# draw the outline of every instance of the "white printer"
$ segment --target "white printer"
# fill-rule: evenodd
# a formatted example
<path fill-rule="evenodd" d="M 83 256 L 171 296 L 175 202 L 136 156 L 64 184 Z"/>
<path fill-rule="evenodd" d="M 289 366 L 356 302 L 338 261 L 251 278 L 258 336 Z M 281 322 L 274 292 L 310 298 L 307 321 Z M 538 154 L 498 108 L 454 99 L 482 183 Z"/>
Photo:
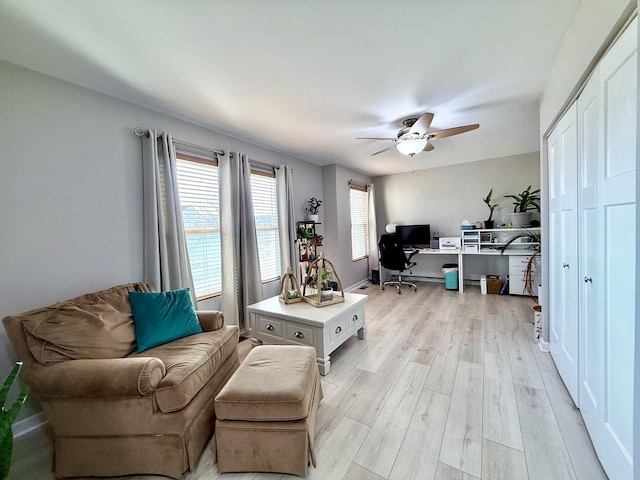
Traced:
<path fill-rule="evenodd" d="M 439 250 L 461 250 L 461 237 L 439 237 Z"/>

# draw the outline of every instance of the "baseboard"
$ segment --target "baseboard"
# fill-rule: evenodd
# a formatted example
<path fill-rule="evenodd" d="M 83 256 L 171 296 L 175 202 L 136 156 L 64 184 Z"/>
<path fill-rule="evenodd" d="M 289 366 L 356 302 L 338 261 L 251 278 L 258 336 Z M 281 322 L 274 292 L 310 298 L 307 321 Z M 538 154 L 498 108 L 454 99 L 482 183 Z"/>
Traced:
<path fill-rule="evenodd" d="M 17 438 L 21 436 L 32 432 L 39 429 L 43 430 L 48 421 L 45 416 L 44 412 L 40 412 L 36 414 L 16 422 L 13 425 L 14 438 Z"/>
<path fill-rule="evenodd" d="M 538 342 L 538 346 L 542 352 L 549 352 L 550 350 L 550 346 L 549 342 L 548 342 L 541 340 Z"/>
<path fill-rule="evenodd" d="M 369 283 L 369 280 L 370 279 L 366 278 L 362 280 L 353 285 L 346 288 L 345 291 L 350 292 L 354 292 L 360 288 L 360 287 Z"/>

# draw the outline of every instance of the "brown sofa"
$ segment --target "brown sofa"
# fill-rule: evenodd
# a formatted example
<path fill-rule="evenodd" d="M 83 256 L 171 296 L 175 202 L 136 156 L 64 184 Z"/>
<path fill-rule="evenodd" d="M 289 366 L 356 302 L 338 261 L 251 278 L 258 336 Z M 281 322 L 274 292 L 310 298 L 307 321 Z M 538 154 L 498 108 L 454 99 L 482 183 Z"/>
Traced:
<path fill-rule="evenodd" d="M 128 295 L 130 291 L 154 291 L 147 283 L 133 283 L 86 295 L 21 314 L 5 317 L 3 323 L 19 359 L 24 362 L 23 377 L 32 387 L 32 395 L 39 400 L 55 434 L 55 473 L 57 477 L 92 476 L 116 476 L 134 474 L 157 474 L 178 478 L 194 467 L 214 428 L 214 397 L 238 367 L 238 332 L 236 326 L 223 326 L 223 313 L 213 311 L 197 312 L 203 332 L 136 353 L 135 334 Z"/>

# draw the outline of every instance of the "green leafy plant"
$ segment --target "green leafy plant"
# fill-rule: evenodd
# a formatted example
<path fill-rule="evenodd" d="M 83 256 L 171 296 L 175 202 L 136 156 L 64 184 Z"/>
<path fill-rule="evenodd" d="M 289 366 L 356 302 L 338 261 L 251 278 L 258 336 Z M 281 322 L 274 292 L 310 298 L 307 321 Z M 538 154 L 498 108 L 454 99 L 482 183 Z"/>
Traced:
<path fill-rule="evenodd" d="M 313 237 L 313 230 L 310 228 L 298 227 L 297 232 L 297 239 L 301 240 L 304 239 L 308 239 Z"/>
<path fill-rule="evenodd" d="M 493 189 L 491 188 L 488 194 L 485 198 L 483 198 L 484 203 L 488 206 L 490 210 L 490 214 L 488 219 L 486 220 L 488 221 L 492 221 L 493 214 L 496 207 L 497 209 L 498 205 L 498 204 L 491 204 L 492 198 Z"/>
<path fill-rule="evenodd" d="M 299 291 L 300 290 L 294 289 L 292 290 L 288 290 L 286 293 L 286 298 L 289 299 L 294 299 L 302 297 Z M 284 299 L 284 292 L 280 294 L 280 298 Z"/>
<path fill-rule="evenodd" d="M 540 198 L 540 189 L 538 189 L 531 191 L 531 185 L 530 185 L 519 194 L 509 195 L 505 195 L 505 197 L 512 198 L 516 201 L 513 202 L 514 206 L 514 213 L 524 213 L 530 210 L 535 210 L 540 213 L 540 208 L 539 204 Z"/>
<path fill-rule="evenodd" d="M 320 271 L 320 282 L 322 290 L 326 290 L 330 289 L 330 283 L 333 279 L 333 273 L 329 270 L 323 268 Z M 308 284 L 315 287 L 318 283 L 318 274 L 314 273 L 310 278 Z"/>
<path fill-rule="evenodd" d="M 0 479 L 4 480 L 8 477 L 11 464 L 13 448 L 13 438 L 12 425 L 27 397 L 29 390 L 28 386 L 23 387 L 17 398 L 8 410 L 4 406 L 9 392 L 22 366 L 22 362 L 16 362 L 12 370 L 6 379 L 0 392 L 0 403 L 2 406 L 0 412 Z"/>
<path fill-rule="evenodd" d="M 314 215 L 318 215 L 319 209 L 322 203 L 322 200 L 320 200 L 314 197 L 312 197 L 306 202 L 308 203 L 308 207 L 306 207 L 306 211 L 310 214 Z"/>

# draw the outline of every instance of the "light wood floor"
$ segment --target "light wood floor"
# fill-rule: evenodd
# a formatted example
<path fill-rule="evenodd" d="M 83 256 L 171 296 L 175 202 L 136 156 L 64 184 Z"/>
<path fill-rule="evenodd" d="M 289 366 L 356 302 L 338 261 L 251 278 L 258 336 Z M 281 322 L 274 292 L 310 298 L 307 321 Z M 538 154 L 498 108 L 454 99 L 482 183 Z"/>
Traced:
<path fill-rule="evenodd" d="M 465 288 L 465 293 L 446 291 L 439 283 L 419 283 L 417 293 L 405 288 L 399 296 L 392 287 L 383 292 L 371 285 L 357 292 L 369 295 L 366 307 L 367 337 L 364 341 L 353 337 L 331 355 L 331 372 L 322 379 L 324 395 L 317 414 L 316 441 L 318 467 L 309 469 L 307 478 L 322 480 L 487 479 L 516 480 L 606 479 L 597 459 L 578 410 L 574 406 L 548 353 L 541 352 L 533 340 L 531 298 L 483 295 L 474 287 Z M 213 439 L 206 448 L 195 471 L 186 475 L 185 480 L 271 480 L 298 477 L 268 474 L 218 474 L 214 461 L 215 444 Z M 50 472 L 35 475 L 15 478 L 54 478 Z M 241 355 L 246 355 L 250 342 L 242 342 Z M 136 476 L 128 478 L 147 479 L 158 477 Z"/>

